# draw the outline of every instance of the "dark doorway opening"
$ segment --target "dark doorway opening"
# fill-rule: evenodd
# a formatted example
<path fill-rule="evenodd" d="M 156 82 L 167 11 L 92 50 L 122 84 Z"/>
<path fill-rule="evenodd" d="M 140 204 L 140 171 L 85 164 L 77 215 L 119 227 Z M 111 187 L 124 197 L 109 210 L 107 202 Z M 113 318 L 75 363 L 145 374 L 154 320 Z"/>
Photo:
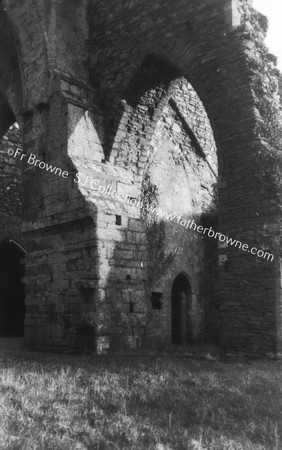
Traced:
<path fill-rule="evenodd" d="M 25 301 L 24 287 L 22 279 L 25 273 L 23 259 L 25 255 L 25 251 L 17 244 L 11 240 L 5 241 L 0 244 L 0 337 L 22 337 L 24 333 Z"/>
<path fill-rule="evenodd" d="M 192 332 L 192 324 L 190 312 L 191 306 L 191 287 L 188 279 L 185 275 L 181 274 L 176 277 L 176 278 L 172 286 L 172 308 L 171 315 L 172 327 L 171 331 L 172 339 L 172 344 L 179 345 L 184 345 L 192 342 L 193 333 Z"/>

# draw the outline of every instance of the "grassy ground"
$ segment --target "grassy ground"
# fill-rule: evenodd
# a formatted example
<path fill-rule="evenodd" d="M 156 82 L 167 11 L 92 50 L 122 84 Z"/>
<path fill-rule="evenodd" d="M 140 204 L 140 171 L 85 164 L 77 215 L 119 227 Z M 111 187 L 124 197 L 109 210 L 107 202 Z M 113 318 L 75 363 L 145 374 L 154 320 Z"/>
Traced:
<path fill-rule="evenodd" d="M 172 449 L 211 450 L 241 450 L 282 449 L 282 362 L 223 363 L 214 361 L 199 361 L 187 358 L 159 357 L 99 357 L 87 356 L 73 357 L 32 354 L 0 354 L 0 449 L 41 449 L 78 449 L 144 449 L 167 450 Z"/>

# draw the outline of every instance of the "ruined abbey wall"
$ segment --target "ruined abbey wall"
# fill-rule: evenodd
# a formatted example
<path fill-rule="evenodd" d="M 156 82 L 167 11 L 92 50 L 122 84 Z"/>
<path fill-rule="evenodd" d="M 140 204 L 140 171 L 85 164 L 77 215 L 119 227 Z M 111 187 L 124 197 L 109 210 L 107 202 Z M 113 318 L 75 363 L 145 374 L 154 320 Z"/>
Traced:
<path fill-rule="evenodd" d="M 191 318 L 191 338 L 203 340 L 208 332 L 206 326 L 206 308 L 213 309 L 216 317 L 213 288 L 209 273 L 213 271 L 216 261 L 208 251 L 207 241 L 185 226 L 189 219 L 200 225 L 205 215 L 208 221 L 209 215 L 216 214 L 215 195 L 217 164 L 216 149 L 210 124 L 202 104 L 192 87 L 183 78 L 169 86 L 168 92 L 162 94 L 162 104 L 156 107 L 155 120 L 149 121 L 146 117 L 157 90 L 151 91 L 134 107 L 128 107 L 123 116 L 121 129 L 117 130 L 116 150 L 111 157 L 115 164 L 95 161 L 95 168 L 89 157 L 87 168 L 80 167 L 79 175 L 81 191 L 88 201 L 100 205 L 97 221 L 98 250 L 101 260 L 98 284 L 101 301 L 99 309 L 101 320 L 100 329 L 111 346 L 117 348 L 169 344 L 171 339 L 171 286 L 178 273 L 186 273 L 191 283 L 192 295 L 189 311 Z M 162 304 L 154 307 L 152 298 L 157 292 L 161 296 Z M 156 125 L 153 130 L 146 129 L 152 122 Z M 175 215 L 174 221 L 167 219 L 168 214 Z M 159 208 L 164 216 L 158 217 L 157 212 Z M 74 148 L 78 147 L 78 142 L 73 142 Z"/>
<path fill-rule="evenodd" d="M 21 118 L 24 154 L 22 184 L 22 229 L 27 248 L 25 284 L 26 300 L 25 347 L 64 351 L 94 351 L 99 353 L 169 345 L 172 340 L 173 293 L 178 279 L 178 296 L 184 305 L 185 341 L 218 338 L 225 353 L 242 353 L 250 355 L 277 355 L 281 350 L 281 275 L 280 260 L 281 200 L 280 113 L 277 72 L 274 59 L 267 51 L 263 43 L 266 27 L 264 18 L 253 10 L 249 2 L 237 0 L 187 1 L 168 2 L 124 1 L 63 2 L 33 1 L 5 0 L 0 19 L 4 36 L 0 48 L 2 62 L 0 88 L 16 118 Z M 231 246 L 223 245 L 192 230 L 186 230 L 180 221 L 190 219 L 205 227 L 212 226 L 225 235 L 274 254 L 274 260 L 265 260 Z M 160 219 L 149 207 L 159 207 L 180 218 L 178 223 Z"/>

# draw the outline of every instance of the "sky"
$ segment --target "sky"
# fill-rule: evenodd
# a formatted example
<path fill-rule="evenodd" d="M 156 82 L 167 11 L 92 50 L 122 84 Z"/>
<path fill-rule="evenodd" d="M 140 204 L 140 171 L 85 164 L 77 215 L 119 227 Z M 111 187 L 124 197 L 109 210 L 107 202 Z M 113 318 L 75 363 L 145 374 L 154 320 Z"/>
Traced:
<path fill-rule="evenodd" d="M 269 49 L 271 54 L 272 53 L 278 57 L 278 67 L 282 72 L 282 0 L 253 0 L 253 7 L 265 15 L 268 19 L 268 31 L 267 36 L 265 42 Z"/>

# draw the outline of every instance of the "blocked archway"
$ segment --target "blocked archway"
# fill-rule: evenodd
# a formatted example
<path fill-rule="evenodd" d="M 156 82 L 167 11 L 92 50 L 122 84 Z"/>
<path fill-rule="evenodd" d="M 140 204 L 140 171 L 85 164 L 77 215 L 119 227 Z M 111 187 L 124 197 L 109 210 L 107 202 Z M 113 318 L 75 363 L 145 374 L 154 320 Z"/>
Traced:
<path fill-rule="evenodd" d="M 185 345 L 192 342 L 193 330 L 192 331 L 191 308 L 192 304 L 191 289 L 190 283 L 187 277 L 183 274 L 179 274 L 175 279 L 172 286 L 171 297 L 171 343 L 177 345 Z"/>
<path fill-rule="evenodd" d="M 25 301 L 24 286 L 22 280 L 25 271 L 23 260 L 25 253 L 23 248 L 12 240 L 6 240 L 0 244 L 0 337 L 22 337 L 24 333 Z"/>

